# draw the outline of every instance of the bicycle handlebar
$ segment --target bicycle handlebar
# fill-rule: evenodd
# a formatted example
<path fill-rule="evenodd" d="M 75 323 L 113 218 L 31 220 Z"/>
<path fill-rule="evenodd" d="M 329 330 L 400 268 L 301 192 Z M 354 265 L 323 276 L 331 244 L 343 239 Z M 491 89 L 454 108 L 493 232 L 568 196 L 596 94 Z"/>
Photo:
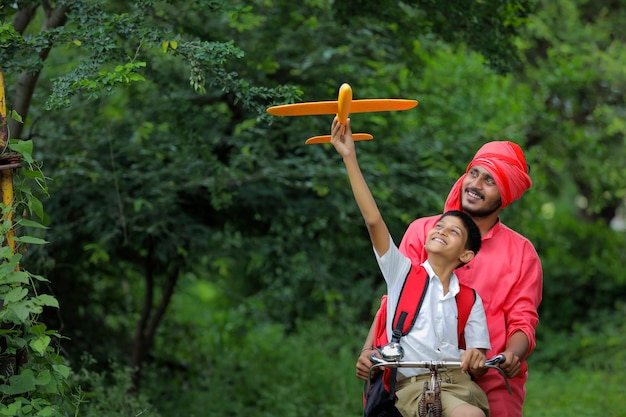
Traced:
<path fill-rule="evenodd" d="M 432 370 L 430 371 L 448 367 L 458 368 L 462 365 L 460 361 L 404 361 L 396 360 L 388 361 L 373 354 L 369 357 L 374 364 L 370 369 L 368 375 L 368 381 L 371 380 L 371 372 L 378 367 L 401 368 L 424 368 Z M 497 370 L 501 375 L 504 378 L 509 394 L 513 394 L 506 375 L 502 369 L 498 365 L 505 362 L 506 358 L 503 354 L 499 354 L 490 359 L 485 362 L 485 368 Z"/>

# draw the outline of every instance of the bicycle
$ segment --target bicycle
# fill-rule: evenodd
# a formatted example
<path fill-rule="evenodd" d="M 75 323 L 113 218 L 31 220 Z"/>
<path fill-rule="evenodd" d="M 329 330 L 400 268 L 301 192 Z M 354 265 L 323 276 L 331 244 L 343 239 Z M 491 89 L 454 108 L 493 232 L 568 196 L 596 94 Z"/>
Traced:
<path fill-rule="evenodd" d="M 430 381 L 424 382 L 424 389 L 423 394 L 418 404 L 418 415 L 421 417 L 441 417 L 442 413 L 441 394 L 441 381 L 440 372 L 445 372 L 449 368 L 461 368 L 461 361 L 402 361 L 404 354 L 403 347 L 398 343 L 392 342 L 379 349 L 382 359 L 372 353 L 370 358 L 374 364 L 369 370 L 368 381 L 371 381 L 371 374 L 374 369 L 383 367 L 396 368 L 406 367 L 407 368 L 424 368 L 430 370 Z M 489 369 L 496 369 L 504 379 L 509 393 L 512 394 L 511 388 L 506 375 L 503 370 L 499 368 L 499 364 L 503 363 L 506 359 L 502 353 L 486 361 L 485 367 Z"/>

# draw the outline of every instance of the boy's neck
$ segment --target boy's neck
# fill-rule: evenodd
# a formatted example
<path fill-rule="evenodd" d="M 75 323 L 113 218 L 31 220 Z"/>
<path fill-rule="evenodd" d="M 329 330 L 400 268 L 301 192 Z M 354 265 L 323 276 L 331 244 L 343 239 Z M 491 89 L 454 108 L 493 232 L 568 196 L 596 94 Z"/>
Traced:
<path fill-rule="evenodd" d="M 450 280 L 452 274 L 458 265 L 456 259 L 453 263 L 448 259 L 435 255 L 429 255 L 428 260 L 430 265 L 435 273 L 439 278 L 443 285 L 444 291 L 444 295 L 448 293 Z"/>

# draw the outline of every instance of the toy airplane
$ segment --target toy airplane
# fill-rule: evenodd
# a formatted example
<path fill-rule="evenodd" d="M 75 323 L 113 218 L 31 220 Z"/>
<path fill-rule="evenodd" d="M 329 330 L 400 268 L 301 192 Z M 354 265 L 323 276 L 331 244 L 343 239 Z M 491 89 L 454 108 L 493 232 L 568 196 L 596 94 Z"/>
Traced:
<path fill-rule="evenodd" d="M 310 102 L 291 104 L 269 107 L 266 112 L 276 116 L 294 116 L 336 114 L 339 122 L 345 128 L 349 113 L 389 111 L 396 111 L 407 110 L 417 106 L 419 102 L 415 100 L 399 99 L 372 99 L 352 100 L 352 89 L 346 82 L 340 86 L 337 101 Z M 305 144 L 330 143 L 330 135 L 310 137 Z M 365 133 L 353 133 L 353 141 L 364 140 L 369 140 L 374 139 L 372 135 Z"/>

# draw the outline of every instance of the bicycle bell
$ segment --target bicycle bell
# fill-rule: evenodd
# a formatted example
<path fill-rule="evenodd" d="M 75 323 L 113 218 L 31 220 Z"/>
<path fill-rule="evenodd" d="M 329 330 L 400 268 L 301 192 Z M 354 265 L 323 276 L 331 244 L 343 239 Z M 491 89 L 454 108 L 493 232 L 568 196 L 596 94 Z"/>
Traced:
<path fill-rule="evenodd" d="M 399 343 L 395 342 L 390 342 L 381 348 L 380 347 L 380 352 L 384 360 L 389 361 L 398 361 L 402 359 L 404 355 L 404 349 Z"/>

